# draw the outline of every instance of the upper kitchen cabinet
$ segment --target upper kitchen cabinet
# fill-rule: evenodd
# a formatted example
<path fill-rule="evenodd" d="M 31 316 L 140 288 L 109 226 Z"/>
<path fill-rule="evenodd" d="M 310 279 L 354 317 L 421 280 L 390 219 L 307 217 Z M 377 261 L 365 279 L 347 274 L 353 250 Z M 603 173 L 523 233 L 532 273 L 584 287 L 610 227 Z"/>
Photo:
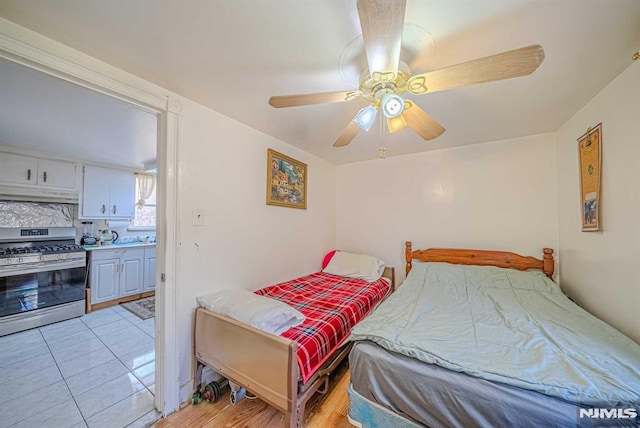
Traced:
<path fill-rule="evenodd" d="M 133 172 L 92 166 L 84 166 L 84 183 L 82 195 L 82 217 L 98 219 L 103 218 L 117 218 L 121 219 L 134 217 L 135 194 L 135 180 Z"/>
<path fill-rule="evenodd" d="M 76 165 L 71 163 L 49 160 L 38 159 L 38 183 L 39 185 L 63 188 L 75 188 L 76 174 Z"/>
<path fill-rule="evenodd" d="M 0 182 L 8 184 L 32 185 L 43 187 L 74 189 L 76 188 L 76 166 L 74 163 L 41 159 L 33 157 L 17 155 L 5 153 L 0 153 Z"/>
<path fill-rule="evenodd" d="M 30 184 L 35 185 L 37 182 L 37 159 L 29 157 L 3 153 L 0 153 L 0 181 L 7 183 L 20 184 Z"/>

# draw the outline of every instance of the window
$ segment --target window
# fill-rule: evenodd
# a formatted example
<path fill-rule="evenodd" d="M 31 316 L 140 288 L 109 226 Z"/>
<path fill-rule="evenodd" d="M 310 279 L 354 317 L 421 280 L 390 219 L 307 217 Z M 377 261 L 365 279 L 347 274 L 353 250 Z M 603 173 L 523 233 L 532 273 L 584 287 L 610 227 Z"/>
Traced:
<path fill-rule="evenodd" d="M 136 206 L 135 207 L 135 216 L 132 222 L 132 228 L 147 228 L 152 229 L 156 227 L 156 179 L 155 175 L 147 174 L 136 174 L 135 193 Z"/>

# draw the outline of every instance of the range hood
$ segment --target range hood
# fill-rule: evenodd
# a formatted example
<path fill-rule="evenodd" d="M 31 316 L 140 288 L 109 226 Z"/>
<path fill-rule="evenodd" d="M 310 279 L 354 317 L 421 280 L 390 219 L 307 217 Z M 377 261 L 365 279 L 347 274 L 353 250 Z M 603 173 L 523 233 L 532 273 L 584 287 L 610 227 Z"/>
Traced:
<path fill-rule="evenodd" d="M 6 186 L 0 186 L 0 200 L 38 202 L 52 202 L 72 204 L 78 204 L 79 198 L 79 191 L 52 190 L 48 189 L 29 188 Z"/>

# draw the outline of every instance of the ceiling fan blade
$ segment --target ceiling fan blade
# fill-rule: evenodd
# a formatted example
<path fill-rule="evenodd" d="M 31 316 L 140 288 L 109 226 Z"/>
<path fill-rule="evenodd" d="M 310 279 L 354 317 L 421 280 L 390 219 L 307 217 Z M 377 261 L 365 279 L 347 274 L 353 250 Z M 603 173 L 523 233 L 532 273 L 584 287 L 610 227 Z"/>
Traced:
<path fill-rule="evenodd" d="M 405 99 L 405 109 L 402 114 L 406 121 L 407 125 L 424 139 L 427 140 L 434 139 L 446 131 L 442 126 L 417 105 Z"/>
<path fill-rule="evenodd" d="M 403 116 L 402 114 L 394 118 L 387 118 L 387 126 L 390 133 L 393 133 L 399 131 L 404 128 L 407 124 L 407 121 Z"/>
<path fill-rule="evenodd" d="M 349 124 L 333 145 L 335 147 L 342 147 L 348 145 L 358 133 L 361 128 L 353 121 L 349 123 Z"/>
<path fill-rule="evenodd" d="M 276 108 L 300 106 L 318 104 L 351 101 L 359 98 L 363 95 L 361 91 L 357 90 L 353 91 L 347 91 L 307 94 L 276 96 L 272 96 L 269 100 L 270 105 Z"/>
<path fill-rule="evenodd" d="M 532 45 L 521 48 L 474 60 L 414 76 L 410 78 L 407 84 L 409 92 L 416 94 L 428 93 L 483 83 L 528 75 L 534 72 L 544 60 L 545 54 L 541 45 Z"/>
<path fill-rule="evenodd" d="M 371 74 L 378 73 L 382 75 L 387 74 L 390 80 L 394 79 L 398 71 L 406 4 L 406 0 L 357 0 L 357 6 L 369 69 Z M 394 73 L 391 77 L 389 73 Z"/>

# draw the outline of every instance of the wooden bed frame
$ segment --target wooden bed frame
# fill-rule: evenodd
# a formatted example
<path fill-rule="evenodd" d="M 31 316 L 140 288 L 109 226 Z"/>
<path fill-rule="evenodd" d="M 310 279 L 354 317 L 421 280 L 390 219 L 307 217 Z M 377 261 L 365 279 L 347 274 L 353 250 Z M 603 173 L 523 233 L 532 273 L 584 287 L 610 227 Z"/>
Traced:
<path fill-rule="evenodd" d="M 552 278 L 554 272 L 555 264 L 553 255 L 554 250 L 550 248 L 543 248 L 543 258 L 539 259 L 532 257 L 522 256 L 512 252 L 482 250 L 450 249 L 433 248 L 424 250 L 412 250 L 412 242 L 408 241 L 405 244 L 406 274 L 408 274 L 412 267 L 412 260 L 416 259 L 427 262 L 445 262 L 455 264 L 491 266 L 495 266 L 505 268 L 511 268 L 520 270 L 537 269 L 541 270 L 545 273 L 547 277 Z"/>
<path fill-rule="evenodd" d="M 196 311 L 195 330 L 195 370 L 194 380 L 197 391 L 201 388 L 199 374 L 203 365 L 211 367 L 223 376 L 246 389 L 285 414 L 285 428 L 303 427 L 305 404 L 315 392 L 327 393 L 330 374 L 349 353 L 352 343 L 348 342 L 337 350 L 329 359 L 305 384 L 299 383 L 299 371 L 297 361 L 297 343 L 279 336 L 266 333 L 251 326 L 199 307 Z M 394 268 L 386 267 L 383 276 L 391 282 L 391 292 L 395 291 L 395 275 Z"/>
<path fill-rule="evenodd" d="M 494 266 L 521 270 L 536 269 L 543 271 L 547 277 L 552 278 L 554 271 L 554 249 L 544 247 L 542 259 L 524 256 L 511 252 L 482 250 L 454 249 L 433 248 L 422 250 L 412 250 L 412 242 L 406 241 L 405 246 L 406 274 L 412 269 L 412 261 L 416 259 L 426 262 L 443 262 L 455 264 L 487 266 Z M 394 415 L 388 423 L 394 426 L 417 426 L 414 422 L 408 419 L 402 414 L 394 412 L 363 397 L 364 401 L 370 403 L 371 407 L 382 408 Z"/>

